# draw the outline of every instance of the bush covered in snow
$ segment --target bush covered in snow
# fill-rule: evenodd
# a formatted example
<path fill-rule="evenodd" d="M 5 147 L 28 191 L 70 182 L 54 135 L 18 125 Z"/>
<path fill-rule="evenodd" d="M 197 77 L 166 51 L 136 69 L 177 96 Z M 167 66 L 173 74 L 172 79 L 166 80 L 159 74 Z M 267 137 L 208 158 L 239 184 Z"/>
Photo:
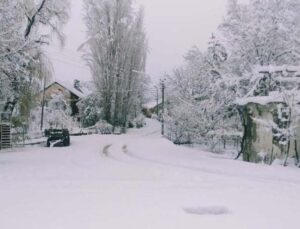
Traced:
<path fill-rule="evenodd" d="M 137 128 L 141 128 L 145 126 L 146 125 L 145 116 L 141 114 L 140 115 L 136 117 L 133 121 L 135 127 Z"/>
<path fill-rule="evenodd" d="M 174 120 L 173 117 L 169 116 L 166 116 L 165 118 L 166 130 L 166 136 L 175 144 L 181 145 L 182 144 L 190 144 L 191 142 L 191 137 L 190 139 L 191 131 L 189 131 L 189 124 L 183 120 L 179 121 L 179 119 Z"/>
<path fill-rule="evenodd" d="M 52 98 L 44 108 L 43 123 L 43 129 L 56 128 L 66 128 L 70 130 L 77 127 L 78 123 L 74 121 L 71 115 L 71 109 L 69 104 L 65 100 L 64 96 L 60 93 L 61 94 L 56 94 L 52 95 Z M 28 134 L 31 136 L 41 132 L 41 127 L 42 107 L 37 107 L 32 110 L 29 121 L 29 125 Z"/>
<path fill-rule="evenodd" d="M 100 120 L 102 121 L 97 122 L 95 126 L 96 132 L 96 133 L 105 134 L 112 134 L 113 132 L 113 126 L 104 120 Z"/>
<path fill-rule="evenodd" d="M 101 118 L 101 114 L 102 110 L 100 104 L 99 105 L 99 100 L 95 94 L 92 94 L 77 103 L 77 105 L 79 109 L 79 117 L 80 115 L 82 125 L 84 128 L 94 126 Z"/>

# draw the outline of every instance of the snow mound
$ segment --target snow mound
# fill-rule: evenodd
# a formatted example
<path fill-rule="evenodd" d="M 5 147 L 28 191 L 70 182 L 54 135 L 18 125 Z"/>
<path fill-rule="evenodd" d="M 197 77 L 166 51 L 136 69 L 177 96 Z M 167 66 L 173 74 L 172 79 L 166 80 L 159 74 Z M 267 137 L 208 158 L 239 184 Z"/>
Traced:
<path fill-rule="evenodd" d="M 206 215 L 220 215 L 229 214 L 230 212 L 228 208 L 224 206 L 211 206 L 207 207 L 201 207 L 189 208 L 185 208 L 184 211 L 189 214 Z"/>

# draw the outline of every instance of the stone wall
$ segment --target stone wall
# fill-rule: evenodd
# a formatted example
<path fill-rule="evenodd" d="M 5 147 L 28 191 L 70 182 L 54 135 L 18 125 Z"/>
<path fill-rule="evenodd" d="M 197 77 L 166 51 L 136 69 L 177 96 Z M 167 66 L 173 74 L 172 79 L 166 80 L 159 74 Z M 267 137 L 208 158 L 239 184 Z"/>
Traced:
<path fill-rule="evenodd" d="M 289 152 L 288 153 L 290 157 L 296 156 L 296 151 L 300 152 L 300 124 L 299 122 L 296 128 L 297 135 L 296 139 L 291 139 L 290 143 L 290 147 L 286 144 L 287 145 L 282 145 L 278 143 L 274 137 L 272 128 L 272 124 L 275 120 L 274 115 L 274 111 L 277 107 L 278 103 L 270 103 L 266 105 L 262 105 L 254 103 L 248 103 L 243 109 L 242 116 L 243 114 L 243 124 L 245 129 L 243 147 L 243 158 L 245 161 L 254 162 L 256 163 L 264 160 L 271 163 L 275 158 L 282 159 L 285 157 L 288 149 L 289 147 Z"/>

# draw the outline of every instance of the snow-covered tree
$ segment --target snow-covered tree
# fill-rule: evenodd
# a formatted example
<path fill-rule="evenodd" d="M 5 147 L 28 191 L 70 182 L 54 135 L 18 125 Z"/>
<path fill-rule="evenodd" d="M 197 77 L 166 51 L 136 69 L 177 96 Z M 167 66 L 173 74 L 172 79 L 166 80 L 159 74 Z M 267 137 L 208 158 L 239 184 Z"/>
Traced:
<path fill-rule="evenodd" d="M 99 100 L 97 96 L 97 94 L 92 94 L 77 103 L 79 110 L 79 114 L 81 121 L 82 127 L 89 127 L 93 126 L 99 121 L 104 118 L 100 115 L 102 115 L 101 105 L 99 104 Z"/>
<path fill-rule="evenodd" d="M 54 33 L 63 42 L 61 26 L 66 23 L 67 18 L 68 0 L 61 1 L 55 0 L 42 0 L 38 1 L 30 0 L 2 0 L 0 3 L 0 25 L 1 29 L 0 36 L 0 99 L 6 101 L 5 112 L 12 113 L 18 102 L 24 98 L 24 94 L 29 91 L 33 91 L 37 80 L 46 75 L 44 70 L 48 67 L 45 61 L 45 54 L 43 56 L 42 45 L 50 43 Z"/>
<path fill-rule="evenodd" d="M 233 128 L 233 122 L 229 122 L 233 114 L 233 110 L 232 103 L 235 98 L 235 88 L 232 86 L 227 74 L 227 51 L 223 44 L 213 35 L 210 40 L 207 51 L 203 53 L 196 47 L 192 48 L 185 57 L 186 63 L 184 67 L 175 70 L 167 85 L 169 89 L 167 90 L 168 100 L 168 109 L 167 126 L 170 132 L 172 140 L 177 143 L 198 141 L 205 139 L 210 141 L 214 145 L 215 140 L 218 140 L 228 134 Z"/>
<path fill-rule="evenodd" d="M 174 71 L 174 75 L 168 84 L 169 88 L 168 109 L 168 116 L 167 120 L 172 133 L 177 133 L 178 136 L 186 136 L 190 139 L 197 138 L 219 138 L 232 132 L 237 132 L 239 121 L 234 103 L 237 98 L 253 94 L 260 94 L 267 93 L 269 87 L 277 87 L 276 82 L 267 77 L 260 79 L 253 73 L 258 66 L 281 65 L 299 65 L 299 55 L 300 45 L 299 41 L 300 27 L 300 17 L 299 13 L 300 5 L 299 0 L 288 0 L 284 1 L 272 0 L 250 0 L 246 3 L 241 3 L 236 0 L 229 0 L 227 13 L 216 34 L 211 37 L 206 52 L 202 52 L 195 46 L 185 56 L 186 65 Z"/>
<path fill-rule="evenodd" d="M 299 13 L 300 7 L 300 2 L 297 0 L 287 0 L 283 1 L 273 0 L 251 0 L 247 3 L 240 3 L 236 0 L 229 0 L 228 10 L 223 22 L 219 27 L 223 40 L 225 41 L 228 52 L 230 65 L 232 73 L 238 76 L 243 76 L 248 72 L 252 72 L 254 67 L 258 65 L 262 66 L 273 65 L 284 65 L 282 64 L 294 65 L 299 63 L 299 52 L 300 48 L 299 37 L 300 31 L 299 27 L 300 17 Z"/>
<path fill-rule="evenodd" d="M 51 100 L 48 101 L 46 106 L 44 108 L 44 121 L 43 119 L 45 129 L 53 128 L 57 128 L 59 129 L 63 128 L 67 128 L 72 131 L 72 128 L 76 127 L 76 123 L 71 116 L 72 110 L 71 112 L 71 108 L 69 104 L 65 99 L 64 95 L 61 93 L 57 93 L 59 94 L 53 94 Z M 39 132 L 41 123 L 41 113 L 42 111 L 40 106 L 35 107 L 31 112 L 31 114 L 29 124 L 29 132 Z"/>
<path fill-rule="evenodd" d="M 96 87 L 97 92 L 100 96 L 100 104 L 102 104 L 102 110 L 104 119 L 115 126 L 126 126 L 134 111 L 140 112 L 141 108 L 143 92 L 143 79 L 146 74 L 139 73 L 145 71 L 146 51 L 147 45 L 146 38 L 143 26 L 143 10 L 135 10 L 131 0 L 103 0 L 99 1 L 93 0 L 85 0 L 86 15 L 85 19 L 88 30 L 88 41 L 84 44 L 88 46 L 85 57 L 91 69 Z"/>

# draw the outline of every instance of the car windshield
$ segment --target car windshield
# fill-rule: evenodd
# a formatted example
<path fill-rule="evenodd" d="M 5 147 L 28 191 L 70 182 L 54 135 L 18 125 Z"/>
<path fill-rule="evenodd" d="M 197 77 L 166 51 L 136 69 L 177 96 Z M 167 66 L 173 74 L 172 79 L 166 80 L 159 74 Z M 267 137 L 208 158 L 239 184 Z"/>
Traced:
<path fill-rule="evenodd" d="M 64 132 L 61 130 L 52 130 L 51 129 L 50 134 L 62 134 Z"/>

